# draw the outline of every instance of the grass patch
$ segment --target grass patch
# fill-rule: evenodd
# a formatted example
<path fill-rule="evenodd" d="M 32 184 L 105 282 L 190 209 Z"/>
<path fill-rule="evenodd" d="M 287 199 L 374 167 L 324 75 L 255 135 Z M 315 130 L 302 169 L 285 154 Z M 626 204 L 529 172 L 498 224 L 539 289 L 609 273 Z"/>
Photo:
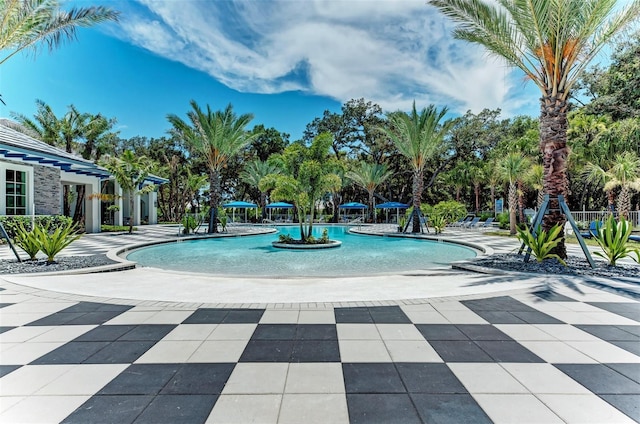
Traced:
<path fill-rule="evenodd" d="M 125 226 L 105 225 L 101 225 L 101 232 L 120 232 L 129 231 L 129 226 Z M 133 226 L 133 231 L 137 231 L 137 227 Z"/>

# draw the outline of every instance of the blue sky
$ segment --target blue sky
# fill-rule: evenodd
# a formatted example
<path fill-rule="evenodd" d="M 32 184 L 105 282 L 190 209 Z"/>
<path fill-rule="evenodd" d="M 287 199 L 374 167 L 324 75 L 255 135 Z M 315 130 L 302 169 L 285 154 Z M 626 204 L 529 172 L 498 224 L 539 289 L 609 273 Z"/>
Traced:
<path fill-rule="evenodd" d="M 504 117 L 522 114 L 537 116 L 539 95 L 534 84 L 525 84 L 521 76 L 485 54 L 479 47 L 453 40 L 450 23 L 423 0 L 276 0 L 206 1 L 113 0 L 101 1 L 122 13 L 120 23 L 79 30 L 78 40 L 49 53 L 45 50 L 37 55 L 16 55 L 0 68 L 0 92 L 8 106 L 0 106 L 0 116 L 7 117 L 13 111 L 31 116 L 35 113 L 35 99 L 40 99 L 51 105 L 57 115 L 64 115 L 67 105 L 74 104 L 79 110 L 117 118 L 120 135 L 125 138 L 137 135 L 156 137 L 164 135 L 169 126 L 165 116 L 171 112 L 184 117 L 191 99 L 219 110 L 231 103 L 237 113 L 254 113 L 250 126 L 262 124 L 291 134 L 291 140 L 299 139 L 307 123 L 322 115 L 324 110 L 339 111 L 342 104 L 350 99 L 363 97 L 381 105 L 384 111 L 408 110 L 415 99 L 418 109 L 433 104 L 439 107 L 448 106 L 453 115 L 490 108 L 502 108 Z M 77 4 L 97 4 L 100 0 L 71 2 Z"/>

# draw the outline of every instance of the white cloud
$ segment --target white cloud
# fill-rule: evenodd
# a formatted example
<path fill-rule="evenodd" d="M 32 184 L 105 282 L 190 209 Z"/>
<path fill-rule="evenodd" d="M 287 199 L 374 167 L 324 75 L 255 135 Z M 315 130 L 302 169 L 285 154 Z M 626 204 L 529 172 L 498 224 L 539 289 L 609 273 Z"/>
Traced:
<path fill-rule="evenodd" d="M 453 110 L 462 113 L 469 109 L 477 112 L 483 109 L 501 107 L 507 115 L 526 105 L 513 96 L 512 90 L 521 90 L 520 84 L 513 80 L 510 70 L 501 63 L 485 56 L 481 48 L 453 40 L 451 34 L 451 24 L 434 9 L 426 5 L 424 0 L 292 0 L 216 2 L 138 0 L 146 12 L 129 14 L 122 25 L 127 40 L 159 55 L 205 72 L 230 87 L 243 92 L 272 93 L 295 90 L 331 97 L 341 102 L 362 97 L 380 104 L 385 110 L 408 109 L 414 99 L 419 107 L 432 103 L 441 107 L 447 105 Z"/>

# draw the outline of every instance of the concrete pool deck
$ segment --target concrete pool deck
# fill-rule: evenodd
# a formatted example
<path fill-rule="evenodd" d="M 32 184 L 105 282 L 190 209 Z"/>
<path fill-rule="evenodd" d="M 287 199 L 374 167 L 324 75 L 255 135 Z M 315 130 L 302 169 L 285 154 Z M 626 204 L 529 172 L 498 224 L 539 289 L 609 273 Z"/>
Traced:
<path fill-rule="evenodd" d="M 615 281 L 602 281 L 599 289 L 585 279 L 555 276 L 485 275 L 449 269 L 422 270 L 420 275 L 392 275 L 343 279 L 297 279 L 290 281 L 216 277 L 142 269 L 109 273 L 59 276 L 0 276 L 0 423 L 162 423 L 452 423 L 631 423 L 640 421 L 640 303 Z M 95 254 L 126 244 L 112 241 L 118 236 L 83 237 L 84 245 L 73 245 L 66 254 Z M 470 232 L 451 233 L 448 237 L 481 241 L 497 252 L 513 250 L 514 241 Z M 124 240 L 166 239 L 166 230 L 158 227 Z"/>

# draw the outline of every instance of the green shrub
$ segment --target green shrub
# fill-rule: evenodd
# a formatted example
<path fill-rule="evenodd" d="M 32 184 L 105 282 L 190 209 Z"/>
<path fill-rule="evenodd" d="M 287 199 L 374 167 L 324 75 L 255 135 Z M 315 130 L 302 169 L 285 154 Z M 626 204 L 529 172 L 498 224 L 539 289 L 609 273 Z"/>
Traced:
<path fill-rule="evenodd" d="M 496 218 L 499 223 L 499 228 L 504 229 L 508 229 L 510 224 L 509 212 L 504 212 L 499 214 L 498 214 Z"/>
<path fill-rule="evenodd" d="M 444 216 L 437 214 L 430 216 L 430 222 L 434 229 L 436 234 L 440 234 L 446 226 L 447 222 Z"/>
<path fill-rule="evenodd" d="M 32 216 L 0 216 L 0 223 L 2 223 L 10 238 L 14 239 L 19 225 L 28 231 L 32 230 Z M 72 218 L 61 215 L 35 215 L 34 220 L 35 224 L 40 226 L 49 228 L 52 230 L 72 223 Z"/>
<path fill-rule="evenodd" d="M 433 208 L 433 213 L 444 217 L 445 221 L 450 222 L 454 222 L 466 216 L 467 214 L 467 210 L 464 204 L 456 201 L 443 201 L 436 204 Z"/>
<path fill-rule="evenodd" d="M 47 227 L 36 226 L 34 230 L 40 245 L 40 249 L 47 257 L 47 262 L 50 263 L 54 262 L 55 256 L 67 247 L 73 242 L 81 237 L 81 234 L 76 234 L 77 226 L 74 224 L 69 224 L 65 226 L 57 228 L 50 233 Z"/>
<path fill-rule="evenodd" d="M 182 226 L 184 227 L 183 232 L 185 234 L 189 234 L 194 231 L 197 227 L 198 225 L 197 221 L 194 216 L 190 215 L 184 215 L 181 221 Z"/>
<path fill-rule="evenodd" d="M 18 222 L 15 232 L 16 234 L 14 239 L 16 244 L 30 256 L 30 260 L 36 260 L 36 256 L 40 249 L 40 243 L 36 232 L 32 230 L 27 230 L 24 226 L 22 222 Z"/>
<path fill-rule="evenodd" d="M 218 211 L 218 219 L 222 228 L 223 233 L 226 229 L 228 222 L 228 217 L 224 208 L 219 208 Z"/>
<path fill-rule="evenodd" d="M 615 266 L 617 260 L 627 257 L 632 257 L 636 262 L 640 262 L 640 249 L 628 246 L 628 240 L 632 230 L 632 226 L 622 216 L 618 222 L 613 216 L 609 216 L 603 225 L 596 224 L 597 233 L 595 239 L 601 248 L 603 252 L 594 252 L 595 254 L 608 260 L 608 265 Z"/>
<path fill-rule="evenodd" d="M 493 212 L 482 212 L 480 215 L 480 221 L 485 221 L 491 217 L 495 216 L 494 215 Z"/>
<path fill-rule="evenodd" d="M 279 239 L 278 241 L 282 243 L 291 243 L 295 240 L 288 234 L 281 234 L 279 235 Z"/>
<path fill-rule="evenodd" d="M 549 230 L 549 232 L 542 230 L 542 228 L 539 224 L 532 235 L 528 227 L 518 228 L 518 232 L 517 237 L 526 247 L 531 249 L 531 253 L 539 263 L 546 259 L 554 258 L 564 265 L 567 265 L 558 255 L 551 253 L 551 250 L 556 247 L 561 240 L 559 236 L 562 230 L 562 226 L 556 225 Z"/>
<path fill-rule="evenodd" d="M 319 242 L 323 244 L 329 243 L 328 230 L 327 228 L 324 228 L 320 239 Z"/>

